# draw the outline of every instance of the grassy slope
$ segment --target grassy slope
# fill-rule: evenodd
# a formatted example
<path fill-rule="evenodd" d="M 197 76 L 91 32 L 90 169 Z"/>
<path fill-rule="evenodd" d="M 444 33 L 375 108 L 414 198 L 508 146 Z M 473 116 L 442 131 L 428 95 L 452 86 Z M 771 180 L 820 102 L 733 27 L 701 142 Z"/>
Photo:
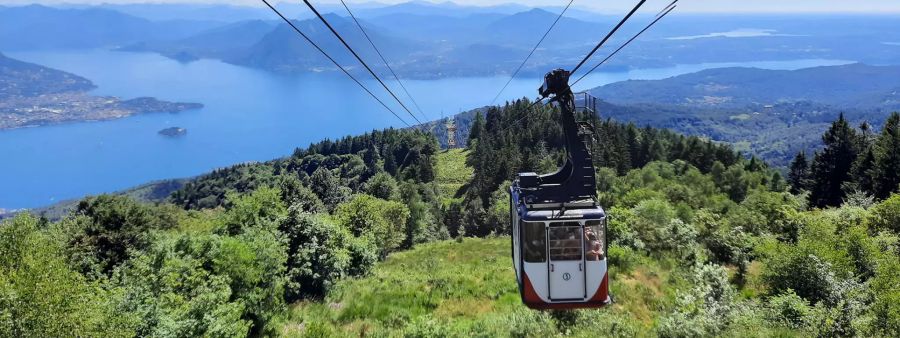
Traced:
<path fill-rule="evenodd" d="M 441 151 L 437 157 L 437 164 L 436 179 L 441 190 L 441 194 L 448 197 L 457 196 L 460 191 L 471 178 L 473 174 L 473 169 L 465 165 L 465 158 L 469 151 L 462 149 L 452 149 Z"/>
<path fill-rule="evenodd" d="M 554 313 L 528 310 L 521 304 L 510 259 L 510 243 L 507 237 L 490 239 L 466 239 L 462 242 L 446 241 L 426 244 L 409 251 L 396 253 L 378 265 L 368 277 L 340 282 L 324 301 L 295 304 L 287 319 L 282 331 L 286 336 L 309 334 L 332 336 L 416 336 L 424 331 L 443 336 L 561 335 L 565 332 L 577 336 L 617 335 L 622 336 L 651 336 L 654 320 L 661 310 L 669 308 L 678 286 L 685 286 L 671 274 L 669 266 L 641 257 L 632 257 L 631 264 L 613 267 L 611 288 L 617 302 L 607 309 L 580 311 L 576 314 Z"/>

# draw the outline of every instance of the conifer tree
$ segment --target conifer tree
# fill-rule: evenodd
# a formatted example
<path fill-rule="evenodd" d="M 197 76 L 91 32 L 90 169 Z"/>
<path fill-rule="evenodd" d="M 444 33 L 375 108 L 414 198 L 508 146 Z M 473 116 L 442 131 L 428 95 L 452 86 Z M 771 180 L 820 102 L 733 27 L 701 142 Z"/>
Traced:
<path fill-rule="evenodd" d="M 789 171 L 788 178 L 791 188 L 790 192 L 796 194 L 809 189 L 809 164 L 804 151 L 800 151 L 791 163 Z"/>
<path fill-rule="evenodd" d="M 468 140 L 470 145 L 473 140 L 479 140 L 484 132 L 485 128 L 485 124 L 486 124 L 484 116 L 480 113 L 477 113 L 470 129 L 469 138 Z"/>
<path fill-rule="evenodd" d="M 843 185 L 851 179 L 851 168 L 858 155 L 858 137 L 856 132 L 841 113 L 838 120 L 833 122 L 830 128 L 823 136 L 823 142 L 825 146 L 822 152 L 816 154 L 811 167 L 811 177 L 810 202 L 816 207 L 837 206 L 842 203 L 844 196 Z"/>
<path fill-rule="evenodd" d="M 895 112 L 887 119 L 879 137 L 876 141 L 873 152 L 874 161 L 872 171 L 873 189 L 877 198 L 886 198 L 900 187 L 900 113 Z"/>

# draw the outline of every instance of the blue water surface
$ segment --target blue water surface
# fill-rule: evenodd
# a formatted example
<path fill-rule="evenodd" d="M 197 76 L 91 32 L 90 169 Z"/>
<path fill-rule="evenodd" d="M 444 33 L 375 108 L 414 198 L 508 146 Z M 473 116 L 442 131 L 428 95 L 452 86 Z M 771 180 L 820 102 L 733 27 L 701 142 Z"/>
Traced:
<path fill-rule="evenodd" d="M 194 176 L 218 168 L 242 162 L 267 160 L 290 154 L 294 149 L 325 138 L 335 138 L 383 128 L 406 126 L 340 73 L 314 73 L 287 76 L 236 66 L 213 60 L 182 63 L 153 54 L 87 50 L 6 53 L 11 57 L 63 70 L 88 78 L 98 86 L 91 94 L 130 98 L 149 96 L 168 101 L 197 102 L 205 105 L 203 109 L 175 114 L 160 113 L 140 115 L 111 121 L 70 123 L 61 125 L 0 131 L 0 208 L 10 209 L 39 207 L 67 199 L 120 190 L 153 180 Z M 430 120 L 487 104 L 507 79 L 503 76 L 409 81 L 404 82 Z M 734 66 L 748 66 L 772 69 L 792 69 L 849 63 L 841 60 L 796 60 L 792 61 L 682 65 L 674 67 L 595 74 L 580 82 L 578 90 L 629 79 L 659 79 L 711 68 Z M 501 98 L 534 97 L 541 80 L 534 77 L 514 80 Z M 173 125 L 189 130 L 185 137 L 171 138 L 156 134 L 160 130 Z M 399 106 L 391 106 L 409 122 L 414 121 Z M 379 86 L 374 80 L 366 83 L 375 93 Z M 390 98 L 385 94 L 382 98 L 387 103 Z"/>

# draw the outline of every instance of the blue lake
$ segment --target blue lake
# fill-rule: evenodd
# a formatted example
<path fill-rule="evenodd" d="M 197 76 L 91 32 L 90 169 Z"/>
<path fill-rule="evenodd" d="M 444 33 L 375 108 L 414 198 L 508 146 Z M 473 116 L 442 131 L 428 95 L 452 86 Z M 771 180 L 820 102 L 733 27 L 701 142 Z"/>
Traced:
<path fill-rule="evenodd" d="M 120 190 L 153 180 L 192 176 L 240 162 L 268 160 L 290 154 L 294 149 L 325 138 L 333 138 L 384 128 L 405 126 L 342 74 L 313 73 L 296 76 L 279 75 L 209 60 L 181 63 L 153 54 L 91 50 L 84 51 L 29 52 L 7 53 L 11 57 L 71 72 L 92 80 L 98 87 L 92 94 L 118 96 L 126 99 L 150 95 L 163 100 L 204 103 L 203 109 L 175 114 L 145 114 L 111 121 L 75 123 L 51 126 L 0 131 L 0 208 L 10 209 L 39 207 L 67 199 Z M 404 82 L 430 120 L 489 104 L 507 77 L 479 77 Z M 711 68 L 741 66 L 775 69 L 792 69 L 849 63 L 841 60 L 797 60 L 793 61 L 682 65 L 674 67 L 594 74 L 580 83 L 578 90 L 629 79 L 659 79 Z M 534 77 L 514 80 L 501 98 L 534 97 L 541 80 Z M 189 131 L 185 137 L 169 138 L 156 134 L 159 130 L 173 126 L 184 127 Z M 365 82 L 377 94 L 378 83 Z M 396 106 L 397 114 L 406 113 Z M 389 98 L 386 93 L 382 98 L 387 103 Z"/>

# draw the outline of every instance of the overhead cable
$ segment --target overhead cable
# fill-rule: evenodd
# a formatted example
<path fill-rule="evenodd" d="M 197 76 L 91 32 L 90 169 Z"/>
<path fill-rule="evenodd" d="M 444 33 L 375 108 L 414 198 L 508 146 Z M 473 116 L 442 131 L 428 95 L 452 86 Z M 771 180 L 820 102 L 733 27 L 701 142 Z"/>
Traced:
<path fill-rule="evenodd" d="M 302 0 L 313 12 L 339 40 L 364 67 L 382 86 L 400 105 L 410 116 L 420 124 L 422 123 L 406 106 L 380 78 L 350 46 L 344 39 L 331 25 L 315 8 L 308 0 Z"/>
<path fill-rule="evenodd" d="M 261 0 L 283 20 L 297 33 L 301 36 L 317 50 L 322 54 L 356 83 L 393 115 L 407 126 L 411 125 L 405 121 L 365 86 L 355 77 L 320 47 L 297 27 L 293 22 L 288 19 L 279 11 L 266 0 Z"/>

